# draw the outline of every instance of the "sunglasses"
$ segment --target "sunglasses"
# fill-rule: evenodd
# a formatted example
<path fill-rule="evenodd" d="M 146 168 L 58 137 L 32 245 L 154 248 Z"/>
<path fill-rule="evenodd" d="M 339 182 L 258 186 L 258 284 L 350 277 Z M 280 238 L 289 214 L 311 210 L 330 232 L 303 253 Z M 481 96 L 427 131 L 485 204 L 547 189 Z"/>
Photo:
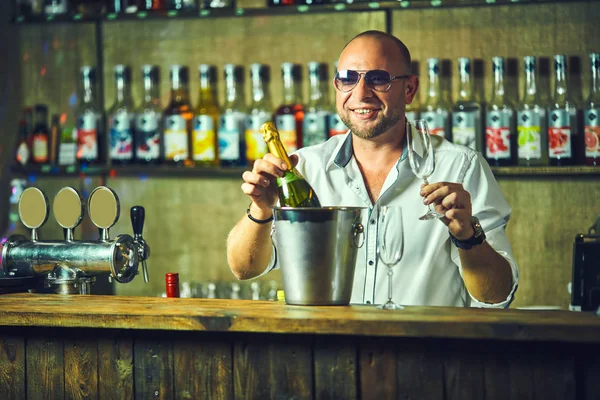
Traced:
<path fill-rule="evenodd" d="M 354 89 L 360 80 L 360 79 L 363 74 L 366 85 L 371 89 L 380 92 L 385 92 L 389 90 L 393 80 L 398 79 L 408 78 L 412 75 L 391 76 L 390 73 L 384 70 L 370 70 L 366 71 L 348 70 L 338 70 L 334 79 L 335 88 L 343 92 L 348 92 Z"/>

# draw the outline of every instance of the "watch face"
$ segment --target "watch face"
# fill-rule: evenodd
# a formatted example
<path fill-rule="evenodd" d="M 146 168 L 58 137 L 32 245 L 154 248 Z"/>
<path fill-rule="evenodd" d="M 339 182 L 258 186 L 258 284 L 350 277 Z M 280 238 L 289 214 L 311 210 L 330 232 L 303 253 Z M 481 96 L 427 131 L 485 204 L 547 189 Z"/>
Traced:
<path fill-rule="evenodd" d="M 474 239 L 481 239 L 481 241 L 485 240 L 485 234 L 479 221 L 476 217 L 472 217 L 471 222 L 472 220 L 472 225 L 475 231 Z"/>

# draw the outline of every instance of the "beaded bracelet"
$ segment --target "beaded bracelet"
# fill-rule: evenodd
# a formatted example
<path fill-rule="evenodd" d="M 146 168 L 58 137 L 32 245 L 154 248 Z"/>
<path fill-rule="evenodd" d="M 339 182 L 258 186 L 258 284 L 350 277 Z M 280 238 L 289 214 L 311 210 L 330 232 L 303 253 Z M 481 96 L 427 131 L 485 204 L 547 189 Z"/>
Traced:
<path fill-rule="evenodd" d="M 247 209 L 247 215 L 249 219 L 256 223 L 261 224 L 265 224 L 270 222 L 273 221 L 273 215 L 266 219 L 262 220 L 254 218 L 250 213 L 250 208 L 251 204 L 250 204 Z"/>

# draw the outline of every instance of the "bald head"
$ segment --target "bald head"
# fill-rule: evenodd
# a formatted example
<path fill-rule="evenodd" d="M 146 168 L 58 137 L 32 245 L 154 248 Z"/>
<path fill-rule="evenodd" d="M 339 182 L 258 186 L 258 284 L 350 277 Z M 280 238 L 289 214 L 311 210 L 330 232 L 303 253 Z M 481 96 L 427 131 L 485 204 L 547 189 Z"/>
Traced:
<path fill-rule="evenodd" d="M 365 42 L 367 47 L 371 47 L 376 41 L 381 47 L 385 48 L 386 52 L 391 58 L 395 58 L 398 62 L 402 64 L 402 68 L 409 74 L 411 70 L 411 58 L 409 50 L 403 42 L 396 37 L 388 33 L 376 30 L 370 30 L 361 33 L 352 38 L 345 46 L 343 50 L 345 50 L 350 46 L 358 41 Z"/>

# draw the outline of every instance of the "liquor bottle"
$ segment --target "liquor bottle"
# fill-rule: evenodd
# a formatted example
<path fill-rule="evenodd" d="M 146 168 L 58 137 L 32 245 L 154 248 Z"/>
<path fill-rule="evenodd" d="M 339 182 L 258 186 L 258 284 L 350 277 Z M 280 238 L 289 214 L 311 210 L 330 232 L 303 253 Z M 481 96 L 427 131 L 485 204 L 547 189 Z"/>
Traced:
<path fill-rule="evenodd" d="M 492 89 L 493 94 L 490 102 L 487 107 L 486 112 L 485 147 L 486 151 L 485 155 L 489 164 L 495 166 L 504 166 L 515 165 L 517 154 L 517 146 L 514 119 L 514 113 L 513 109 L 505 97 L 504 80 L 504 71 L 505 73 L 504 60 L 502 57 L 493 57 L 492 60 L 493 73 L 494 77 Z"/>
<path fill-rule="evenodd" d="M 187 10 L 192 10 L 196 8 L 196 1 L 194 0 L 168 0 L 167 4 L 167 8 L 171 10 L 182 10 L 180 11 Z"/>
<path fill-rule="evenodd" d="M 274 120 L 281 137 L 282 142 L 289 152 L 293 152 L 302 147 L 302 131 L 304 115 L 304 107 L 302 103 L 301 92 L 301 72 L 300 65 L 287 62 L 281 65 L 282 70 L 283 88 L 283 103 L 275 110 Z"/>
<path fill-rule="evenodd" d="M 247 119 L 245 134 L 247 163 L 251 165 L 254 161 L 261 158 L 268 152 L 268 148 L 264 140 L 260 131 L 260 127 L 266 122 L 271 120 L 273 111 L 269 87 L 270 79 L 270 70 L 268 65 L 259 64 L 255 63 L 250 65 L 250 74 L 252 90 L 252 98 Z"/>
<path fill-rule="evenodd" d="M 596 166 L 600 166 L 600 126 L 599 122 L 600 116 L 600 53 L 590 53 L 590 66 L 591 70 L 590 91 L 588 99 L 585 106 L 584 116 L 585 132 L 585 161 L 587 165 Z"/>
<path fill-rule="evenodd" d="M 165 5 L 166 0 L 139 0 L 138 3 L 138 9 L 141 11 L 158 11 L 165 10 L 166 8 L 166 3 Z"/>
<path fill-rule="evenodd" d="M 303 127 L 302 131 L 303 137 L 303 146 L 307 146 L 316 145 L 325 142 L 329 137 L 328 118 L 329 114 L 327 110 L 329 109 L 328 92 L 327 65 L 319 62 L 308 62 L 309 80 L 309 99 L 306 106 L 303 122 Z"/>
<path fill-rule="evenodd" d="M 548 127 L 549 159 L 551 165 L 572 165 L 575 161 L 575 149 L 577 126 L 576 109 L 570 98 L 567 86 L 566 75 L 566 57 L 563 55 L 554 55 L 555 73 L 555 84 L 553 100 L 548 113 Z"/>
<path fill-rule="evenodd" d="M 469 58 L 458 58 L 460 83 L 459 88 L 459 96 L 453 107 L 452 126 L 452 138 L 454 143 L 467 146 L 480 152 L 483 150 L 482 141 L 482 125 L 481 121 L 482 115 L 481 105 L 474 100 L 471 79 L 471 62 Z"/>
<path fill-rule="evenodd" d="M 79 98 L 83 100 L 79 104 L 76 112 L 77 120 L 77 161 L 81 164 L 100 164 L 104 148 L 103 143 L 103 136 L 101 121 L 101 116 L 96 99 L 96 72 L 94 67 L 85 66 L 81 68 L 82 88 L 82 92 Z"/>
<path fill-rule="evenodd" d="M 222 108 L 222 113 L 220 117 L 218 134 L 219 148 L 219 154 L 221 166 L 230 167 L 245 165 L 245 156 L 246 152 L 245 143 L 245 129 L 246 109 L 243 90 L 244 76 L 244 71 L 243 67 L 232 64 L 226 64 L 224 68 L 226 91 L 226 101 Z"/>
<path fill-rule="evenodd" d="M 170 102 L 163 114 L 164 120 L 164 161 L 168 164 L 183 165 L 189 163 L 189 158 L 191 133 L 193 114 L 189 99 L 189 91 L 188 86 L 189 72 L 187 67 L 179 65 L 172 65 L 170 69 L 171 91 L 171 95 Z"/>
<path fill-rule="evenodd" d="M 143 101 L 138 110 L 135 117 L 135 147 L 136 145 L 135 157 L 136 163 L 145 164 L 157 164 L 161 162 L 161 153 L 162 145 L 161 141 L 162 111 L 160 103 L 159 84 L 159 67 L 151 65 L 142 65 L 142 72 L 143 86 L 144 88 Z"/>
<path fill-rule="evenodd" d="M 272 122 L 267 122 L 260 127 L 264 139 L 268 146 L 270 153 L 281 159 L 287 164 L 288 168 L 283 177 L 277 179 L 279 202 L 280 206 L 285 207 L 319 207 L 321 206 L 316 194 L 312 188 L 307 182 L 292 165 L 287 152 L 281 140 L 279 132 Z"/>
<path fill-rule="evenodd" d="M 411 103 L 405 105 L 405 119 L 408 121 L 412 121 L 420 119 L 420 113 L 421 109 L 418 91 L 413 98 Z M 411 70 L 412 74 L 418 76 L 419 74 L 419 65 L 417 61 L 413 61 L 411 64 Z"/>
<path fill-rule="evenodd" d="M 73 100 L 73 104 L 70 104 L 67 112 L 61 114 L 60 121 L 60 136 L 58 146 L 58 165 L 63 166 L 74 166 L 77 162 L 77 154 L 78 146 L 77 142 L 78 138 L 77 119 L 77 113 L 74 107 L 75 105 Z"/>
<path fill-rule="evenodd" d="M 334 95 L 329 107 L 328 125 L 329 131 L 328 136 L 332 137 L 339 134 L 344 134 L 348 132 L 348 128 L 337 113 L 336 104 L 336 92 L 334 89 Z M 333 62 L 334 70 L 334 75 L 337 74 L 338 67 L 338 62 L 337 60 Z"/>
<path fill-rule="evenodd" d="M 49 149 L 49 163 L 52 165 L 57 165 L 58 161 L 58 148 L 60 141 L 61 130 L 60 125 L 60 116 L 55 114 L 51 118 L 50 132 Z"/>
<path fill-rule="evenodd" d="M 93 0 L 69 0 L 69 5 L 72 11 L 76 13 L 82 14 L 85 16 L 100 16 L 103 12 L 104 5 L 105 5 L 103 1 Z"/>
<path fill-rule="evenodd" d="M 26 121 L 23 118 L 19 123 L 19 136 L 16 148 L 15 155 L 15 160 L 19 166 L 25 166 L 29 164 L 31 153 L 28 141 L 28 134 Z"/>
<path fill-rule="evenodd" d="M 445 100 L 441 89 L 440 80 L 440 63 L 438 58 L 429 58 L 427 62 L 428 64 L 428 87 L 425 101 L 421 110 L 420 118 L 426 120 L 431 134 L 441 136 L 451 141 L 450 116 L 450 106 Z"/>
<path fill-rule="evenodd" d="M 166 289 L 166 297 L 171 298 L 180 298 L 179 277 L 179 273 L 166 273 L 165 277 Z"/>
<path fill-rule="evenodd" d="M 67 0 L 44 0 L 43 11 L 44 15 L 51 16 L 65 14 L 68 12 L 68 7 Z"/>
<path fill-rule="evenodd" d="M 548 165 L 548 144 L 546 110 L 540 98 L 539 92 L 537 88 L 536 65 L 536 58 L 531 56 L 524 57 L 525 90 L 523 98 L 518 108 L 517 117 L 518 145 L 518 164 L 527 166 L 540 165 Z"/>
<path fill-rule="evenodd" d="M 49 148 L 50 134 L 48 124 L 48 106 L 39 104 L 34 106 L 35 118 L 35 124 L 32 137 L 32 162 L 35 164 L 47 164 L 49 161 Z"/>
<path fill-rule="evenodd" d="M 134 162 L 134 151 L 135 147 L 134 140 L 134 108 L 130 87 L 131 73 L 129 67 L 122 65 L 116 65 L 114 68 L 115 77 L 116 97 L 114 103 L 108 111 L 109 128 L 110 130 L 109 137 L 110 139 L 109 152 L 110 159 L 112 164 L 128 164 Z"/>
<path fill-rule="evenodd" d="M 193 132 L 192 158 L 196 164 L 207 165 L 219 165 L 219 159 L 218 155 L 219 145 L 217 137 L 218 126 L 218 122 L 220 111 L 217 103 L 216 80 L 216 70 L 214 66 L 202 64 L 199 68 L 200 85 L 198 103 L 194 113 Z"/>

